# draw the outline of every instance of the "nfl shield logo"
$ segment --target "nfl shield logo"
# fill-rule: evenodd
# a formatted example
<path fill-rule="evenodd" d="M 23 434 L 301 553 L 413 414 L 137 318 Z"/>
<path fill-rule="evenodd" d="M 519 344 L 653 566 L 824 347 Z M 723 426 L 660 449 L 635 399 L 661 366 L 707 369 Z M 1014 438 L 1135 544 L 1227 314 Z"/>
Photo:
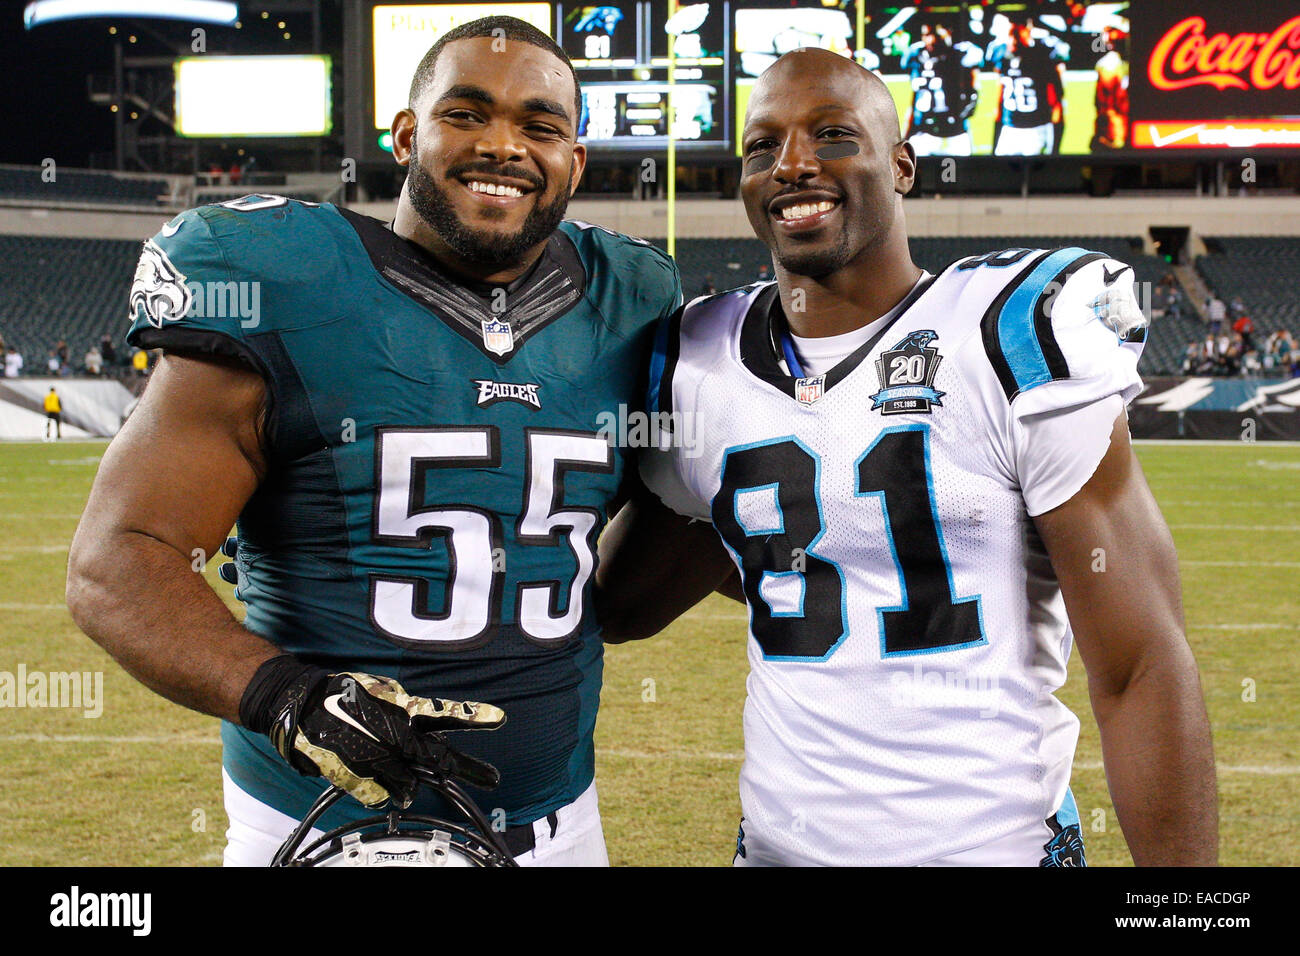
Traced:
<path fill-rule="evenodd" d="M 514 347 L 512 328 L 508 322 L 492 320 L 483 320 L 482 329 L 484 346 L 488 351 L 498 355 L 504 355 L 512 351 Z"/>
<path fill-rule="evenodd" d="M 795 396 L 798 402 L 805 405 L 811 405 L 822 397 L 824 391 L 825 375 L 815 377 L 797 379 L 795 383 Z"/>

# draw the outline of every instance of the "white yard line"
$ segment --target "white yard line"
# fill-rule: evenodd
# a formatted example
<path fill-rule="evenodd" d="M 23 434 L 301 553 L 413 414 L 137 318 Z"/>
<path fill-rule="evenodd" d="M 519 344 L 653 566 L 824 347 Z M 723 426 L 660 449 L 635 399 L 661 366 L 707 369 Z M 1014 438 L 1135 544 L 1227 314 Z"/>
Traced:
<path fill-rule="evenodd" d="M 0 520 L 24 519 L 28 518 L 39 519 L 78 519 L 82 516 L 81 513 L 43 513 L 22 512 L 18 513 L 0 513 Z"/>
<path fill-rule="evenodd" d="M 1258 525 L 1230 524 L 1197 524 L 1177 523 L 1168 525 L 1171 529 L 1192 530 L 1224 530 L 1258 532 L 1288 532 L 1292 533 L 1300 531 L 1300 525 L 1291 524 L 1287 525 L 1280 524 Z"/>
<path fill-rule="evenodd" d="M 1180 560 L 1180 565 L 1194 567 L 1271 567 L 1294 568 L 1300 567 L 1300 562 L 1274 561 L 1214 561 Z"/>
<path fill-rule="evenodd" d="M 1219 500 L 1181 500 L 1167 499 L 1161 500 L 1157 494 L 1158 503 L 1162 506 L 1201 507 L 1213 509 L 1236 506 L 1245 507 L 1266 507 L 1270 509 L 1281 507 L 1300 507 L 1300 501 L 1271 501 L 1264 503 L 1254 500 L 1246 500 L 1230 498 Z"/>
<path fill-rule="evenodd" d="M 137 744 L 153 745 L 176 744 L 221 745 L 220 737 L 192 737 L 141 735 L 132 736 L 12 734 L 0 736 L 0 742 Z M 737 762 L 744 760 L 743 752 L 727 751 L 650 752 L 615 748 L 597 748 L 597 753 L 602 756 L 636 760 L 663 760 L 674 759 Z M 1300 765 L 1241 765 L 1217 764 L 1217 770 L 1222 773 L 1275 776 L 1300 775 Z M 1091 771 L 1104 769 L 1101 762 L 1076 762 L 1073 769 Z"/>

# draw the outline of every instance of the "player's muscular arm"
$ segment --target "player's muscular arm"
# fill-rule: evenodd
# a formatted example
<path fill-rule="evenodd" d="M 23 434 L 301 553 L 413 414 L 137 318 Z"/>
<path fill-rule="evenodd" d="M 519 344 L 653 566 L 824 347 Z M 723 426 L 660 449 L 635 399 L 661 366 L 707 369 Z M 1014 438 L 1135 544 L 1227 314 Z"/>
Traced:
<path fill-rule="evenodd" d="M 597 613 L 606 643 L 621 643 L 653 636 L 716 589 L 738 601 L 744 602 L 735 567 L 712 526 L 706 521 L 692 521 L 669 509 L 642 487 L 611 521 L 600 541 L 595 596 Z"/>
<path fill-rule="evenodd" d="M 1091 479 L 1071 500 L 1034 519 L 1056 570 L 1088 678 L 1091 701 L 1099 725 L 1109 788 L 1134 861 L 1139 865 L 1215 865 L 1218 848 L 1216 778 L 1209 726 L 1195 661 L 1184 634 L 1177 560 L 1171 537 L 1131 448 L 1124 414 L 1115 422 L 1110 447 Z"/>
<path fill-rule="evenodd" d="M 260 376 L 246 369 L 169 355 L 160 362 L 138 407 L 106 452 L 70 550 L 66 600 L 77 624 L 132 675 L 171 701 L 237 722 L 241 696 L 260 663 L 280 653 L 276 647 L 244 629 L 193 566 L 195 549 L 213 557 L 266 470 L 257 434 L 266 391 Z"/>

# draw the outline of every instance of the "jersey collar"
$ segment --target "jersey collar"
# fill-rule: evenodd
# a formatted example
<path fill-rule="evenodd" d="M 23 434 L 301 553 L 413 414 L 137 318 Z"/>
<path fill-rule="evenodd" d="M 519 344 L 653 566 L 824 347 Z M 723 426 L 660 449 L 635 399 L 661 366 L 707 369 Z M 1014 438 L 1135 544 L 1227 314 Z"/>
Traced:
<path fill-rule="evenodd" d="M 464 282 L 447 274 L 421 246 L 399 236 L 381 221 L 342 208 L 338 211 L 352 225 L 380 276 L 476 347 L 497 365 L 504 365 L 519 352 L 528 339 L 569 311 L 582 298 L 586 285 L 586 273 L 574 243 L 558 229 L 552 236 L 537 263 L 524 275 L 506 287 Z M 488 324 L 497 329 L 508 326 L 490 340 L 485 330 Z M 487 348 L 488 342 L 510 344 L 505 350 Z M 505 290 L 505 297 L 497 296 L 497 289 Z M 498 302 L 504 301 L 505 309 L 497 308 Z"/>
<path fill-rule="evenodd" d="M 781 307 L 778 284 L 773 281 L 755 295 L 742 322 L 739 345 L 742 362 L 752 374 L 782 391 L 794 399 L 798 383 L 806 380 L 790 375 L 781 367 L 782 341 L 789 336 L 788 322 Z M 887 332 L 896 325 L 937 279 L 936 274 L 921 279 L 896 307 L 894 316 L 865 342 L 826 373 L 821 389 L 827 391 L 850 374 L 861 364 Z"/>

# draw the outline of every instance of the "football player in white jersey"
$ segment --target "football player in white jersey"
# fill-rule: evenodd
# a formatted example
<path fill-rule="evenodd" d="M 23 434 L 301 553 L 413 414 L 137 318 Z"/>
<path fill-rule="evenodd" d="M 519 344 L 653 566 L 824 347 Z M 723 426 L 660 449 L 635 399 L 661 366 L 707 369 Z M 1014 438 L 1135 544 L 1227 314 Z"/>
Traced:
<path fill-rule="evenodd" d="M 901 202 L 913 183 L 915 162 L 885 85 L 851 61 L 816 49 L 782 56 L 757 82 L 744 127 L 741 191 L 753 229 L 772 251 L 776 279 L 693 301 L 662 326 L 651 372 L 650 411 L 693 417 L 694 440 L 645 455 L 641 472 L 650 490 L 619 515 L 602 542 L 598 600 L 608 641 L 648 637 L 717 586 L 747 600 L 751 617 L 738 864 L 1084 866 L 1078 811 L 1068 787 L 1079 721 L 1056 697 L 1074 641 L 1085 663 L 1114 805 L 1136 864 L 1213 864 L 1217 857 L 1216 781 L 1210 734 L 1195 662 L 1184 635 L 1175 548 L 1129 443 L 1125 405 L 1141 389 L 1136 367 L 1144 331 L 1126 264 L 1080 249 L 1013 249 L 958 261 L 932 276 L 912 264 Z"/>

